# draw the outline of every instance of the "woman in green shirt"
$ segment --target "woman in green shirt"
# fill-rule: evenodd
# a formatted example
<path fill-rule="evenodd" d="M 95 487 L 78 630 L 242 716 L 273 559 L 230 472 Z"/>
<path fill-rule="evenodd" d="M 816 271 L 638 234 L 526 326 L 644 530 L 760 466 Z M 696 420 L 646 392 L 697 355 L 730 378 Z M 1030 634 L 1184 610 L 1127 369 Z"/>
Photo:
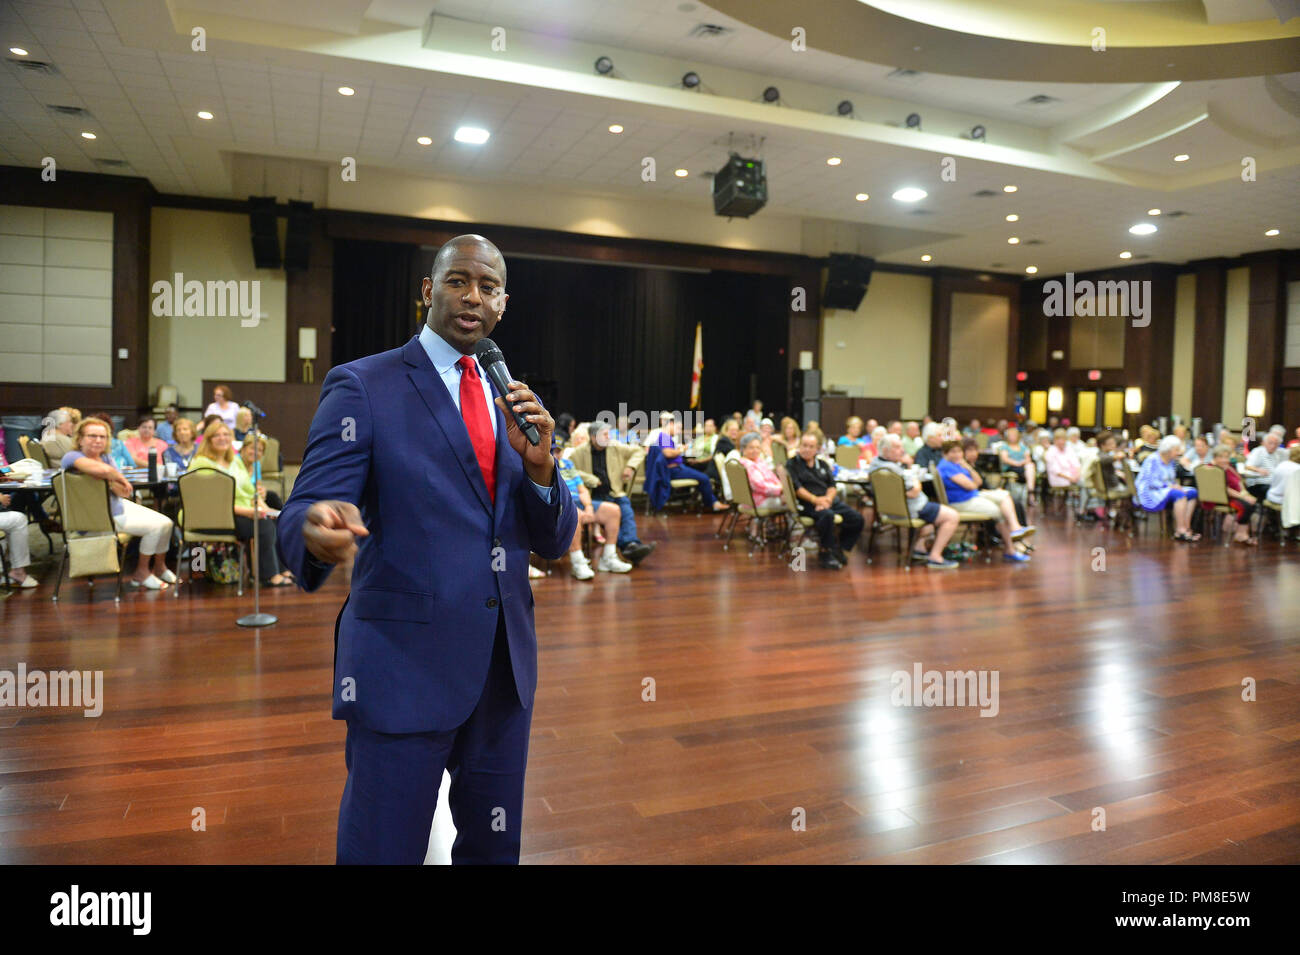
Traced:
<path fill-rule="evenodd" d="M 258 552 L 254 556 L 254 572 L 258 572 L 263 584 L 271 586 L 289 586 L 293 578 L 282 571 L 276 548 L 276 524 L 267 514 L 266 503 L 261 498 L 243 461 L 233 450 L 233 432 L 223 421 L 214 421 L 207 428 L 197 453 L 189 465 L 188 472 L 209 467 L 230 475 L 235 481 L 235 511 L 236 533 L 240 540 L 250 540 L 253 535 L 253 520 L 257 518 Z M 259 498 L 254 512 L 254 497 Z"/>

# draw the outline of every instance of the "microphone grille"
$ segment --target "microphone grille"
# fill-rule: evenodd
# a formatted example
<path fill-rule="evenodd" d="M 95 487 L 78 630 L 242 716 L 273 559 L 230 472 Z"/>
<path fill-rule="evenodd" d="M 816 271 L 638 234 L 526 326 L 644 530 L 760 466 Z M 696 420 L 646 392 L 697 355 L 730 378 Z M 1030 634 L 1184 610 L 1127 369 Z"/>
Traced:
<path fill-rule="evenodd" d="M 503 360 L 503 357 L 499 349 L 490 338 L 483 338 L 478 341 L 475 346 L 475 355 L 479 362 L 483 364 L 498 360 Z"/>

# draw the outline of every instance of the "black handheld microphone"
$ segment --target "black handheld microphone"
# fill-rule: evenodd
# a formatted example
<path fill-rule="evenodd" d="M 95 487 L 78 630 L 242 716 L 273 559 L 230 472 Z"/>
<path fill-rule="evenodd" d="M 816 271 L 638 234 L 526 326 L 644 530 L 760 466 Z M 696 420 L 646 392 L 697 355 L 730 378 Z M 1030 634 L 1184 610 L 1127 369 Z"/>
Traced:
<path fill-rule="evenodd" d="M 256 417 L 265 417 L 266 415 L 255 403 L 250 400 L 247 400 L 242 403 L 242 407 L 248 409 Z"/>
<path fill-rule="evenodd" d="M 505 401 L 508 411 L 512 414 L 517 425 L 532 445 L 537 446 L 540 441 L 540 435 L 536 425 L 526 420 L 523 414 L 516 412 L 507 397 L 511 391 L 509 384 L 511 377 L 505 364 L 503 354 L 491 339 L 483 338 L 475 344 L 475 356 Z"/>

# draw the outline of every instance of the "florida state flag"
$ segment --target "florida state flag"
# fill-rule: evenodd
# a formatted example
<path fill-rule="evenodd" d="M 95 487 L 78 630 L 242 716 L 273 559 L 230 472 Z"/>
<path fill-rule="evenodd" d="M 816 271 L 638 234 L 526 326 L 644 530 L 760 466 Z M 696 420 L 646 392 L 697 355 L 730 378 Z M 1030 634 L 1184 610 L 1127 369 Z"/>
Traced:
<path fill-rule="evenodd" d="M 700 387 L 703 364 L 702 353 L 701 323 L 697 322 L 695 335 L 694 354 L 692 366 L 692 376 L 690 408 L 695 409 L 699 407 L 700 395 Z"/>

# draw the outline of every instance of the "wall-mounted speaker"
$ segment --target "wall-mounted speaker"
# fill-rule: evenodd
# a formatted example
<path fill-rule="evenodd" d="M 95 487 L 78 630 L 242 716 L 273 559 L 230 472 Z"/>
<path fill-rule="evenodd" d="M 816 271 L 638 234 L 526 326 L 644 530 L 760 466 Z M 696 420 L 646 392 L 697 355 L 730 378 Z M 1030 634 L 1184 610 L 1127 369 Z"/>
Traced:
<path fill-rule="evenodd" d="M 249 207 L 250 229 L 255 268 L 262 269 L 279 269 L 282 263 L 278 235 L 275 197 L 261 197 L 249 196 Z"/>
<path fill-rule="evenodd" d="M 791 390 L 791 397 L 793 405 L 797 410 L 805 400 L 820 400 L 821 394 L 820 369 L 796 369 L 792 371 Z"/>
<path fill-rule="evenodd" d="M 866 293 L 874 267 L 874 258 L 856 255 L 835 253 L 828 257 L 828 277 L 822 304 L 824 308 L 856 310 Z"/>
<path fill-rule="evenodd" d="M 284 255 L 284 267 L 287 272 L 308 270 L 309 264 L 313 208 L 313 203 L 292 200 L 288 202 L 289 210 Z"/>

